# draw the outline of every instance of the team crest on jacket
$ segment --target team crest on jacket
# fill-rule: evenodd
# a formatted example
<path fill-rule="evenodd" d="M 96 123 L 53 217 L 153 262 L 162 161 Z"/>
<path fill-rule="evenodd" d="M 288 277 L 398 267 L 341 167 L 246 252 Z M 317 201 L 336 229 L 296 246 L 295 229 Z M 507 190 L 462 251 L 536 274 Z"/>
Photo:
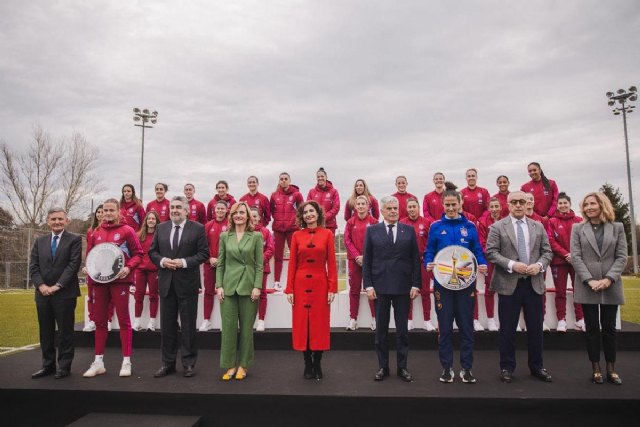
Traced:
<path fill-rule="evenodd" d="M 293 200 L 293 196 L 289 196 L 288 200 L 289 198 L 289 201 L 291 201 Z"/>
<path fill-rule="evenodd" d="M 468 232 L 466 228 L 465 227 L 461 227 L 460 232 L 463 237 L 467 237 L 468 236 Z"/>
<path fill-rule="evenodd" d="M 114 240 L 118 241 L 119 240 L 120 240 L 121 235 L 119 234 L 121 233 L 116 233 L 114 236 Z"/>
<path fill-rule="evenodd" d="M 331 197 L 331 196 L 328 192 L 325 196 L 326 199 L 330 199 Z"/>
<path fill-rule="evenodd" d="M 441 235 L 446 235 L 446 233 L 447 235 L 446 230 L 442 230 Z"/>
<path fill-rule="evenodd" d="M 419 229 L 422 229 L 420 230 L 424 229 L 424 225 L 422 224 L 421 224 L 419 225 Z"/>

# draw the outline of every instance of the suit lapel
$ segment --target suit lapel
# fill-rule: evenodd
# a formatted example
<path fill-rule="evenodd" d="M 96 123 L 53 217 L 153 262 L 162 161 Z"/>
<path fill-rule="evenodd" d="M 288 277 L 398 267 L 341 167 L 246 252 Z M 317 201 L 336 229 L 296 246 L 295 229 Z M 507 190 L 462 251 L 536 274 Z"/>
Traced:
<path fill-rule="evenodd" d="M 507 235 L 512 243 L 513 246 L 517 254 L 518 247 L 517 246 L 517 240 L 513 226 L 512 221 L 510 215 L 503 224 L 503 226 Z"/>
<path fill-rule="evenodd" d="M 613 229 L 613 224 L 609 222 L 605 222 L 607 223 L 604 223 L 604 234 L 602 248 L 602 254 L 605 254 L 610 245 L 614 242 Z"/>
<path fill-rule="evenodd" d="M 582 228 L 583 228 L 583 232 L 587 239 L 587 240 L 590 244 L 598 256 L 601 256 L 594 233 L 589 223 L 585 223 Z M 603 243 L 603 247 L 604 249 L 604 245 Z"/>

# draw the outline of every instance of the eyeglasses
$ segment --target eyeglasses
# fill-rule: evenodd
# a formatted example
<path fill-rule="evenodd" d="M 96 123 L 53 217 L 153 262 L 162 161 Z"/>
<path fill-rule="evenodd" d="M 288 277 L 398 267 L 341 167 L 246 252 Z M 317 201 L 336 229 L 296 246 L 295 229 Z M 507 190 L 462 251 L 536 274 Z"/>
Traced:
<path fill-rule="evenodd" d="M 525 206 L 527 202 L 527 201 L 523 199 L 519 199 L 517 200 L 511 200 L 509 203 L 514 206 L 517 205 Z"/>

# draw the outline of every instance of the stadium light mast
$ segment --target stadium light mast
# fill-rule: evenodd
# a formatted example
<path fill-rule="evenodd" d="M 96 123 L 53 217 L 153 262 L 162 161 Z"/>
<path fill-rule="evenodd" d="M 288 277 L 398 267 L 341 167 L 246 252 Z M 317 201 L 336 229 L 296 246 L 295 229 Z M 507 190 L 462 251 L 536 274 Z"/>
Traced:
<path fill-rule="evenodd" d="M 636 86 L 631 86 L 627 91 L 623 89 L 618 89 L 615 94 L 612 92 L 607 92 L 606 95 L 609 98 L 608 105 L 613 107 L 617 101 L 620 106 L 612 110 L 614 115 L 618 115 L 622 114 L 623 120 L 625 142 L 627 175 L 628 181 L 629 201 L 631 221 L 632 252 L 633 258 L 633 268 L 634 274 L 638 275 L 638 256 L 637 251 L 636 224 L 636 220 L 634 208 L 630 162 L 627 123 L 627 113 L 632 113 L 635 107 L 629 103 L 637 100 L 637 90 Z"/>
<path fill-rule="evenodd" d="M 143 200 L 143 178 L 144 156 L 144 148 L 145 128 L 154 128 L 147 123 L 156 124 L 157 122 L 158 111 L 151 112 L 147 109 L 141 110 L 137 107 L 132 110 L 134 114 L 133 119 L 136 122 L 141 122 L 141 124 L 134 124 L 134 125 L 142 128 L 142 143 L 141 156 L 140 179 L 139 196 L 140 200 Z"/>

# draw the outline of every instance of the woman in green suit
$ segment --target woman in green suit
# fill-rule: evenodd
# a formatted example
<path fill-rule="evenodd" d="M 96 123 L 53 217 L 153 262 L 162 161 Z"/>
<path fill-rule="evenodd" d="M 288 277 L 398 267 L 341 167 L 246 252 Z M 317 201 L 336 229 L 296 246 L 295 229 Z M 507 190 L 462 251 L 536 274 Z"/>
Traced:
<path fill-rule="evenodd" d="M 229 219 L 229 231 L 221 233 L 216 274 L 217 294 L 220 301 L 222 326 L 220 366 L 227 370 L 221 379 L 227 381 L 233 378 L 241 380 L 247 376 L 247 368 L 253 364 L 254 357 L 253 328 L 258 306 L 258 300 L 261 292 L 263 269 L 263 246 L 261 233 L 253 231 L 253 227 L 249 218 L 250 207 L 244 202 L 238 202 L 231 207 Z M 240 330 L 240 343 L 238 351 L 238 323 Z"/>

